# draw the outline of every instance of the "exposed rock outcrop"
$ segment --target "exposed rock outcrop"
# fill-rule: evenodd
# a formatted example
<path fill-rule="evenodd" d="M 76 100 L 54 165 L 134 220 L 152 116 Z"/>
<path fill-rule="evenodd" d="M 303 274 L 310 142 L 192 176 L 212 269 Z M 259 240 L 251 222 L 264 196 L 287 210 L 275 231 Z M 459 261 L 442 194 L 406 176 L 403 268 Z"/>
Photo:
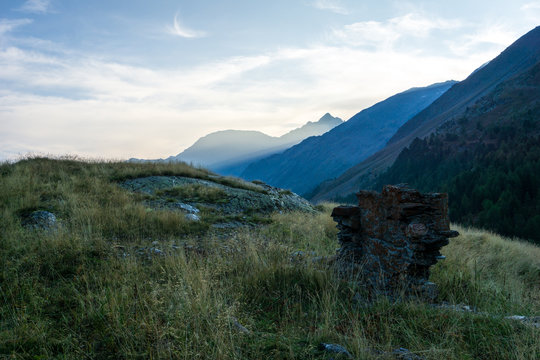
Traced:
<path fill-rule="evenodd" d="M 24 215 L 21 222 L 24 227 L 28 229 L 44 231 L 52 231 L 56 229 L 58 225 L 56 216 L 52 213 L 48 211 L 40 210 L 36 210 Z"/>
<path fill-rule="evenodd" d="M 332 216 L 338 224 L 340 248 L 336 260 L 339 273 L 345 277 L 355 277 L 366 290 L 369 297 L 375 297 L 381 295 L 391 298 L 418 296 L 429 299 L 434 299 L 437 293 L 435 284 L 429 282 L 429 268 L 442 258 L 439 249 L 448 244 L 448 238 L 457 236 L 458 232 L 450 230 L 448 214 L 448 195 L 439 193 L 422 194 L 403 185 L 388 185 L 383 188 L 382 193 L 370 191 L 362 191 L 357 194 L 359 206 L 340 206 L 333 209 Z"/>
<path fill-rule="evenodd" d="M 212 175 L 207 179 L 203 179 L 179 176 L 152 176 L 129 179 L 118 183 L 121 187 L 138 194 L 146 208 L 150 211 L 156 210 L 177 211 L 185 214 L 185 218 L 192 222 L 211 223 L 212 228 L 222 230 L 233 229 L 245 225 L 250 226 L 268 222 L 271 214 L 277 212 L 300 211 L 311 213 L 316 211 L 308 201 L 288 190 L 276 188 L 260 182 L 247 182 L 240 179 Z"/>

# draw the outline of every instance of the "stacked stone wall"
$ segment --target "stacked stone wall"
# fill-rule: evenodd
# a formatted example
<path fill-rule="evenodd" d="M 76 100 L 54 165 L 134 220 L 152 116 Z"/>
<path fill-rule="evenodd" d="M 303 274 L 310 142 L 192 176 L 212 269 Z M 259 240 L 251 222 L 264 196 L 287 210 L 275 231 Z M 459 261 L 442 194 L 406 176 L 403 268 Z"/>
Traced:
<path fill-rule="evenodd" d="M 359 206 L 342 206 L 334 208 L 332 215 L 339 230 L 338 239 L 341 246 L 337 255 L 338 270 L 343 277 L 354 277 L 367 291 L 370 296 L 382 295 L 394 298 L 398 296 L 420 296 L 433 299 L 436 295 L 436 286 L 429 281 L 429 268 L 442 258 L 439 250 L 449 242 L 448 238 L 460 235 L 455 231 L 450 230 L 448 214 L 448 195 L 441 193 L 433 193 L 423 194 L 404 185 L 389 185 L 384 187 L 381 193 L 370 191 L 362 191 L 357 194 Z"/>

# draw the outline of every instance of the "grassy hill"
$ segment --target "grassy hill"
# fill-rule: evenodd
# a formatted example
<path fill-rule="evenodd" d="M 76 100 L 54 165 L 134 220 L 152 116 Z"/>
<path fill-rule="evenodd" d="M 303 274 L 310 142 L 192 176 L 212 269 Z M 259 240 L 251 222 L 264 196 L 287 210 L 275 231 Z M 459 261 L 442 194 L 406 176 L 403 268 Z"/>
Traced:
<path fill-rule="evenodd" d="M 138 164 L 41 159 L 30 159 L 0 166 L 0 358 L 30 359 L 162 359 L 338 359 L 340 355 L 320 350 L 319 343 L 341 344 L 356 358 L 391 359 L 390 352 L 401 346 L 426 359 L 538 359 L 540 355 L 540 329 L 504 317 L 509 315 L 540 316 L 540 248 L 514 239 L 505 239 L 491 233 L 455 227 L 462 234 L 442 250 L 447 258 L 433 268 L 432 279 L 441 288 L 438 303 L 469 305 L 475 312 L 411 301 L 393 304 L 383 299 L 370 305 L 355 302 L 355 286 L 339 279 L 316 257 L 334 255 L 337 244 L 335 225 L 329 215 L 332 204 L 321 205 L 317 211 L 267 212 L 255 210 L 236 220 L 238 227 L 214 227 L 228 216 L 218 212 L 223 193 L 192 188 L 189 193 L 174 187 L 159 193 L 204 198 L 209 205 L 200 212 L 201 221 L 191 221 L 178 209 L 161 205 L 169 203 L 121 185 L 127 181 L 150 176 L 176 176 L 221 183 L 229 187 L 257 192 L 262 186 L 216 176 L 207 171 L 180 164 Z M 59 226 L 47 231 L 22 226 L 25 215 L 38 209 L 55 213 Z"/>

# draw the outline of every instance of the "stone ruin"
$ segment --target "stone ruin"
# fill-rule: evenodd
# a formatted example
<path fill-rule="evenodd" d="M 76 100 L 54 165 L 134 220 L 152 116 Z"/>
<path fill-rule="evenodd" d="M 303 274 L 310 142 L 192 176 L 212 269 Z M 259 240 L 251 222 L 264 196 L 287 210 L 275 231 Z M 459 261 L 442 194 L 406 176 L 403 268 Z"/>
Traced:
<path fill-rule="evenodd" d="M 458 232 L 450 230 L 448 214 L 448 195 L 440 193 L 423 194 L 402 184 L 385 186 L 381 193 L 370 191 L 361 191 L 357 194 L 359 206 L 340 206 L 333 209 L 332 216 L 339 230 L 338 237 L 341 247 L 338 251 L 336 263 L 339 274 L 343 277 L 356 279 L 361 287 L 365 289 L 367 298 L 383 296 L 393 299 L 414 297 L 434 300 L 437 295 L 436 285 L 428 281 L 430 267 L 443 257 L 438 250 L 449 243 L 448 238 L 459 236 Z"/>

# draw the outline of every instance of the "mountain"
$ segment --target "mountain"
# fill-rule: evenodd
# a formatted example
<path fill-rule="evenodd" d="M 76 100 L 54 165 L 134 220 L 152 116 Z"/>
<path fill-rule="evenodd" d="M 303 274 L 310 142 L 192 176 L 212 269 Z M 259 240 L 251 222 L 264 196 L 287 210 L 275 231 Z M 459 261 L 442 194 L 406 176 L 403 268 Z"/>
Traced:
<path fill-rule="evenodd" d="M 523 36 L 510 46 L 497 57 L 474 72 L 466 79 L 454 86 L 429 106 L 404 124 L 390 140 L 384 148 L 363 161 L 352 167 L 335 180 L 321 184 L 311 197 L 312 201 L 319 201 L 325 199 L 339 199 L 355 192 L 359 189 L 371 186 L 375 180 L 376 176 L 391 166 L 402 150 L 416 138 L 422 139 L 428 136 L 443 124 L 461 117 L 482 98 L 493 92 L 498 85 L 527 71 L 540 60 L 540 28 L 539 26 Z"/>
<path fill-rule="evenodd" d="M 540 62 L 527 71 L 502 83 L 472 106 L 461 116 L 446 123 L 430 136 L 424 139 L 415 139 L 411 145 L 402 151 L 393 165 L 377 179 L 374 188 L 380 187 L 384 184 L 405 182 L 424 191 L 443 191 L 449 193 L 452 220 L 465 224 L 489 229 L 508 236 L 516 236 L 540 243 Z"/>
<path fill-rule="evenodd" d="M 409 119 L 430 104 L 450 88 L 456 82 L 449 81 L 420 88 L 414 88 L 393 96 L 360 112 L 347 121 L 321 136 L 308 138 L 283 152 L 260 160 L 249 165 L 241 175 L 245 179 L 259 179 L 275 186 L 291 189 L 295 192 L 303 194 L 307 193 L 322 181 L 335 177 L 351 166 L 361 161 L 383 147 L 397 129 Z"/>
<path fill-rule="evenodd" d="M 273 137 L 257 131 L 231 130 L 220 131 L 209 134 L 199 139 L 191 146 L 178 155 L 169 157 L 165 161 L 182 161 L 203 166 L 224 175 L 238 175 L 251 162 L 264 157 L 284 150 L 298 143 L 308 137 L 325 133 L 344 121 L 327 113 L 318 122 L 310 122 L 279 137 Z"/>

